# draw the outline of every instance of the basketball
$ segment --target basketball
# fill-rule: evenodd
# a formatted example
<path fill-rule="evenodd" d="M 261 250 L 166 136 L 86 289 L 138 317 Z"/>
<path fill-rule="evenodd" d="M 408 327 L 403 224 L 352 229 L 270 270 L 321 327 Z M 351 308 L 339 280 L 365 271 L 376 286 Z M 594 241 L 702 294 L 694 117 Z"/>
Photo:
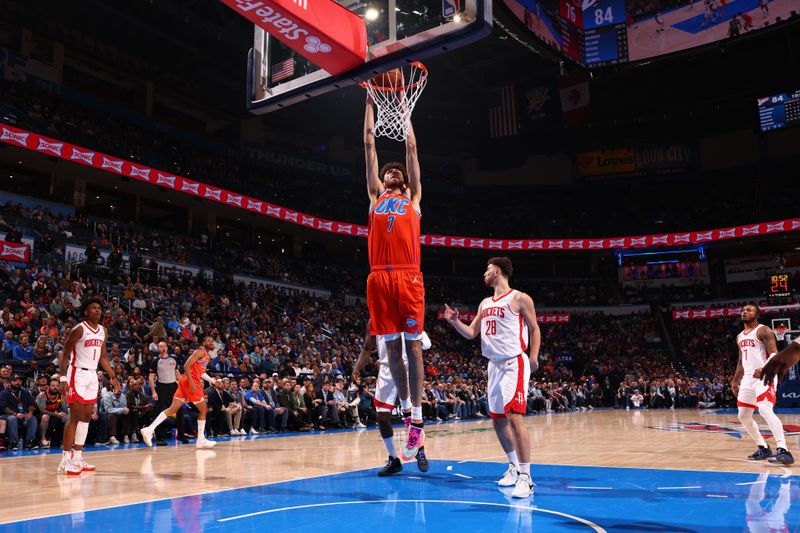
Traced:
<path fill-rule="evenodd" d="M 397 68 L 392 70 L 382 73 L 372 78 L 371 82 L 374 86 L 386 89 L 398 89 L 404 85 L 404 77 L 401 68 Z"/>

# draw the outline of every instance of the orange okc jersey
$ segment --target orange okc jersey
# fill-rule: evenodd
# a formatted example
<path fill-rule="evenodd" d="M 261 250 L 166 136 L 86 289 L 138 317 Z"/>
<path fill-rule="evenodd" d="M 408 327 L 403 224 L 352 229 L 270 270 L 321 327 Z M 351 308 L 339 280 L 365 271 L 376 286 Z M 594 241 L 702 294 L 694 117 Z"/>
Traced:
<path fill-rule="evenodd" d="M 196 383 L 202 383 L 202 374 L 206 372 L 206 369 L 210 360 L 208 353 L 203 349 L 203 355 L 192 365 L 190 373 L 192 380 Z"/>
<path fill-rule="evenodd" d="M 370 269 L 384 269 L 390 267 L 419 268 L 421 255 L 420 242 L 420 226 L 421 214 L 414 209 L 411 199 L 406 195 L 391 194 L 387 190 L 379 196 L 373 209 L 370 213 L 368 239 Z"/>

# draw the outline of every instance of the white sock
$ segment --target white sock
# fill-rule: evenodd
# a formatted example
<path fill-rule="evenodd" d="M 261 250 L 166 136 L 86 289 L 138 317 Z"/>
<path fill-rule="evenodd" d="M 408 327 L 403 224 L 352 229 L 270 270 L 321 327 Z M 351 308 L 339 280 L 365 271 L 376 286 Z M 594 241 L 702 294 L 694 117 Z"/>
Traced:
<path fill-rule="evenodd" d="M 526 474 L 530 477 L 530 463 L 520 463 L 519 466 L 519 470 L 520 474 Z"/>
<path fill-rule="evenodd" d="M 149 430 L 155 430 L 155 428 L 167 418 L 167 415 L 162 411 L 148 427 Z"/>
<path fill-rule="evenodd" d="M 200 440 L 204 440 L 206 439 L 205 432 L 206 420 L 198 420 L 197 422 L 198 428 L 197 439 Z"/>
<path fill-rule="evenodd" d="M 760 432 L 757 425 L 753 419 L 753 409 L 745 407 L 739 407 L 739 419 L 750 437 L 756 442 L 758 446 L 766 447 L 768 445 Z"/>
<path fill-rule="evenodd" d="M 509 463 L 512 463 L 519 471 L 519 464 L 517 455 L 516 451 L 514 451 L 506 453 Z"/>
<path fill-rule="evenodd" d="M 412 406 L 411 409 L 411 416 L 412 422 L 421 422 L 422 420 L 422 407 L 420 406 Z"/>
<path fill-rule="evenodd" d="M 396 453 L 395 445 L 394 444 L 393 437 L 388 437 L 390 438 L 384 438 L 383 441 L 389 455 L 390 456 L 394 458 L 398 457 Z"/>
<path fill-rule="evenodd" d="M 774 412 L 772 404 L 767 400 L 758 403 L 759 413 L 765 420 L 769 426 L 775 440 L 777 447 L 785 449 L 787 445 L 785 436 L 783 426 L 780 420 Z"/>
<path fill-rule="evenodd" d="M 73 461 L 78 462 L 82 459 L 82 450 L 74 450 L 73 453 L 72 457 Z"/>
<path fill-rule="evenodd" d="M 400 401 L 401 409 L 405 412 L 406 412 L 412 409 L 412 404 L 410 400 L 411 399 L 401 399 Z"/>

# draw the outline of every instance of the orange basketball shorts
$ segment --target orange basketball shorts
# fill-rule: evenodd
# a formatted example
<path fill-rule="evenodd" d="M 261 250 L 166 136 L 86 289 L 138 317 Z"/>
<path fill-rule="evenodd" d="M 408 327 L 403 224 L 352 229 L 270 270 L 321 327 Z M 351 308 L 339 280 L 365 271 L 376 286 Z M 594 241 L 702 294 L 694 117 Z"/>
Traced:
<path fill-rule="evenodd" d="M 423 277 L 419 270 L 375 270 L 369 276 L 367 282 L 367 300 L 371 323 L 370 335 L 382 335 L 400 333 L 420 333 L 424 330 L 425 296 Z"/>
<path fill-rule="evenodd" d="M 205 394 L 201 383 L 195 383 L 195 388 L 193 392 L 190 388 L 189 377 L 183 374 L 178 383 L 178 388 L 173 397 L 187 403 L 196 403 L 204 400 Z"/>

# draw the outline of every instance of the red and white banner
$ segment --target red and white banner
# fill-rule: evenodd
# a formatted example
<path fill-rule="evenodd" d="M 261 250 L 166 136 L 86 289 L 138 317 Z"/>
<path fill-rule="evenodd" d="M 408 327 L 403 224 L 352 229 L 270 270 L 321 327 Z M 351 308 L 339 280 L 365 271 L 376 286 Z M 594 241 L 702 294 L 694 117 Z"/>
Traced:
<path fill-rule="evenodd" d="M 157 186 L 166 188 L 313 229 L 343 235 L 366 237 L 368 231 L 366 226 L 323 219 L 261 200 L 238 194 L 193 180 L 139 165 L 95 151 L 45 137 L 0 123 L 0 142 L 21 147 L 47 155 L 114 173 Z M 428 246 L 504 251 L 603 250 L 681 246 L 733 239 L 746 238 L 800 230 L 800 218 L 790 219 L 699 231 L 659 234 L 597 238 L 530 239 L 502 239 L 441 235 L 421 235 L 421 244 Z"/>
<path fill-rule="evenodd" d="M 567 313 L 537 313 L 537 323 L 554 324 L 558 323 L 560 324 L 569 323 L 571 319 L 571 314 Z M 459 317 L 463 322 L 472 322 L 478 313 L 474 312 L 460 312 Z M 444 320 L 444 310 L 438 310 L 437 315 L 438 319 Z"/>
<path fill-rule="evenodd" d="M 590 89 L 589 74 L 583 71 L 579 71 L 569 75 L 561 77 L 558 82 L 564 124 L 568 125 L 587 121 L 591 117 L 590 96 Z"/>
<path fill-rule="evenodd" d="M 742 306 L 731 306 L 729 307 L 714 307 L 701 309 L 681 310 L 673 310 L 672 313 L 673 320 L 685 320 L 740 317 L 742 312 Z M 759 308 L 762 314 L 776 314 L 800 311 L 800 304 L 791 306 L 763 307 Z"/>
<path fill-rule="evenodd" d="M 358 15 L 332 0 L 220 0 L 226 5 L 316 65 L 333 75 L 342 74 L 365 63 L 367 48 L 366 24 Z"/>
<path fill-rule="evenodd" d="M 0 260 L 4 260 L 14 262 L 27 263 L 30 259 L 30 247 L 26 244 L 14 243 L 6 241 L 0 241 Z"/>

